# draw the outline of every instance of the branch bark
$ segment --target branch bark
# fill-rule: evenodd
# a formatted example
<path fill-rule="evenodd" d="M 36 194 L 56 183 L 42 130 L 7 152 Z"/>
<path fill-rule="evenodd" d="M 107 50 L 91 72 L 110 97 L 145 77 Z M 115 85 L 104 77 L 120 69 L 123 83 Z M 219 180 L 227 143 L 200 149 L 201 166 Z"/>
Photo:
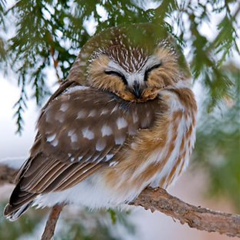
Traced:
<path fill-rule="evenodd" d="M 14 184 L 14 182 L 17 172 L 17 170 L 13 168 L 9 167 L 5 165 L 0 165 L 0 186 L 6 183 Z"/>
<path fill-rule="evenodd" d="M 184 202 L 177 198 L 168 194 L 166 190 L 160 188 L 158 189 L 153 189 L 147 188 L 142 192 L 132 205 L 141 206 L 152 211 L 158 211 L 163 213 L 173 218 L 178 220 L 182 224 L 188 223 L 189 227 L 210 232 L 216 232 L 227 235 L 232 237 L 236 237 L 240 238 L 240 215 L 236 215 L 228 213 L 218 212 L 214 211 L 198 206 L 194 206 Z M 52 238 L 54 234 L 56 224 L 62 210 L 63 206 L 55 206 L 52 210 L 46 225 L 45 230 L 42 236 L 42 240 L 47 240 Z M 12 168 L 5 166 L 0 166 L 0 185 L 7 183 L 14 183 L 14 178 L 16 174 L 16 170 Z"/>
<path fill-rule="evenodd" d="M 41 240 L 48 240 L 53 239 L 56 226 L 58 219 L 63 208 L 63 205 L 57 205 L 52 208 L 52 209 L 48 219 L 46 223 L 44 231 L 42 235 Z"/>
<path fill-rule="evenodd" d="M 240 237 L 240 215 L 236 215 L 228 213 L 218 212 L 214 211 L 198 206 L 197 207 L 184 202 L 176 197 L 172 196 L 165 190 L 160 188 L 155 190 L 147 188 L 139 196 L 134 203 L 134 205 L 139 205 L 143 207 L 152 211 L 158 211 L 170 216 L 175 219 L 179 220 L 181 224 L 188 224 L 189 227 L 210 232 L 216 232 L 227 235 L 233 237 Z"/>

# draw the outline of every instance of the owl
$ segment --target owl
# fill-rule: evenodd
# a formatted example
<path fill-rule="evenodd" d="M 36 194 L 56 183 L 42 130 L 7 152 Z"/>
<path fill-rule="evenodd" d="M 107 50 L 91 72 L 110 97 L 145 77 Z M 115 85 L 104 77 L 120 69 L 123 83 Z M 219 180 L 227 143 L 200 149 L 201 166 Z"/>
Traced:
<path fill-rule="evenodd" d="M 69 74 L 68 78 L 51 97 L 42 110 L 37 125 L 37 134 L 29 156 L 17 175 L 15 188 L 5 209 L 4 214 L 9 220 L 13 221 L 17 219 L 31 206 L 50 207 L 60 204 L 75 204 L 93 209 L 112 208 L 132 202 L 147 187 L 159 187 L 166 188 L 180 175 L 187 165 L 194 146 L 196 122 L 197 107 L 194 95 L 191 89 L 191 76 L 188 66 L 177 42 L 165 26 L 146 23 L 111 28 L 101 32 L 88 41 L 82 49 Z"/>

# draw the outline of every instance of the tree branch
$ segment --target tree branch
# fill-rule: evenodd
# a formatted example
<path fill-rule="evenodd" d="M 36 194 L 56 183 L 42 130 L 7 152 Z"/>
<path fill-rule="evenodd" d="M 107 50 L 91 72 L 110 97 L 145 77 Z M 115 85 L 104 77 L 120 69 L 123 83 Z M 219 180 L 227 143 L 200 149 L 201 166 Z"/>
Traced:
<path fill-rule="evenodd" d="M 139 196 L 134 203 L 134 205 L 139 205 L 143 207 L 152 211 L 158 211 L 170 216 L 175 219 L 179 220 L 181 224 L 188 224 L 189 227 L 210 232 L 216 232 L 227 235 L 233 237 L 240 237 L 240 215 L 236 215 L 232 214 L 213 211 L 199 206 L 198 207 L 188 204 L 177 198 L 168 194 L 166 190 L 160 188 L 155 190 L 147 188 Z"/>
<path fill-rule="evenodd" d="M 0 165 L 0 186 L 7 183 L 14 184 L 15 179 L 17 172 L 17 170 L 13 168 L 9 167 L 5 165 Z"/>
<path fill-rule="evenodd" d="M 53 239 L 56 226 L 58 219 L 62 210 L 64 206 L 65 205 L 57 205 L 53 207 L 50 214 L 45 226 L 45 228 L 43 234 L 41 238 L 41 240 L 48 240 Z"/>
<path fill-rule="evenodd" d="M 168 194 L 166 190 L 160 188 L 152 190 L 154 189 L 146 188 L 140 195 L 132 205 L 141 206 L 152 211 L 158 211 L 170 216 L 175 219 L 179 220 L 181 224 L 188 224 L 191 228 L 195 228 L 199 230 L 202 230 L 210 232 L 216 232 L 227 235 L 233 237 L 240 237 L 240 215 L 236 215 L 232 214 L 213 211 L 205 208 L 195 206 L 188 204 L 177 198 Z M 53 208 L 46 225 L 45 230 L 42 236 L 42 240 L 46 240 L 51 239 L 54 234 L 55 227 L 58 219 L 63 207 L 59 205 Z M 7 183 L 14 183 L 14 178 L 16 174 L 16 170 L 7 166 L 0 165 L 0 185 Z"/>

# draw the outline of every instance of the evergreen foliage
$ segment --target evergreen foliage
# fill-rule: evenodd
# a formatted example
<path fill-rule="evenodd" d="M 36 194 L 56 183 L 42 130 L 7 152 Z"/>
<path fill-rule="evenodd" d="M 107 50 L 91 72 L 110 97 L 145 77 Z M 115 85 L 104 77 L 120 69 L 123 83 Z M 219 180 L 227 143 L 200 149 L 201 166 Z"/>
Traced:
<path fill-rule="evenodd" d="M 152 22 L 167 22 L 172 29 L 173 34 L 177 36 L 183 44 L 185 54 L 192 70 L 194 81 L 198 82 L 203 90 L 196 148 L 194 158 L 196 167 L 203 166 L 210 177 L 212 193 L 219 194 L 225 194 L 240 209 L 240 99 L 240 61 L 239 38 L 240 6 L 239 1 L 229 0 L 213 0 L 179 1 L 171 0 L 167 1 L 155 0 L 150 1 L 130 0 L 115 1 L 111 0 L 75 0 L 18 0 L 10 9 L 5 0 L 0 0 L 0 66 L 3 72 L 10 76 L 13 71 L 16 75 L 16 80 L 21 91 L 21 95 L 14 107 L 17 130 L 20 134 L 23 129 L 23 112 L 26 110 L 29 98 L 33 97 L 38 105 L 42 106 L 47 97 L 51 94 L 47 72 L 50 69 L 54 69 L 56 82 L 60 82 L 67 78 L 70 69 L 81 48 L 92 35 L 108 27 L 129 23 Z M 206 29 L 213 32 L 212 36 L 208 36 Z M 112 219 L 116 216 L 111 213 Z M 155 7 L 149 9 L 150 5 Z"/>

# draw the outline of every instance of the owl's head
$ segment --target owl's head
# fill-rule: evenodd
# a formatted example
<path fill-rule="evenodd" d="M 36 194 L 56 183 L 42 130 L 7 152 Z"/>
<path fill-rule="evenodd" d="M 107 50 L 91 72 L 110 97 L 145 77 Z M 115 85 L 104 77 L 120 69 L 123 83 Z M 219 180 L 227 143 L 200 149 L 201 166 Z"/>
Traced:
<path fill-rule="evenodd" d="M 172 88 L 189 87 L 191 80 L 191 75 L 187 64 L 179 46 L 177 44 L 175 39 L 168 32 L 167 28 L 161 25 L 147 24 L 134 24 L 134 25 L 111 28 L 104 31 L 89 40 L 82 49 L 69 75 L 69 79 L 77 81 L 81 84 L 86 85 L 106 91 L 112 92 L 126 101 L 141 102 L 151 100 L 157 97 L 160 91 L 166 88 Z"/>

